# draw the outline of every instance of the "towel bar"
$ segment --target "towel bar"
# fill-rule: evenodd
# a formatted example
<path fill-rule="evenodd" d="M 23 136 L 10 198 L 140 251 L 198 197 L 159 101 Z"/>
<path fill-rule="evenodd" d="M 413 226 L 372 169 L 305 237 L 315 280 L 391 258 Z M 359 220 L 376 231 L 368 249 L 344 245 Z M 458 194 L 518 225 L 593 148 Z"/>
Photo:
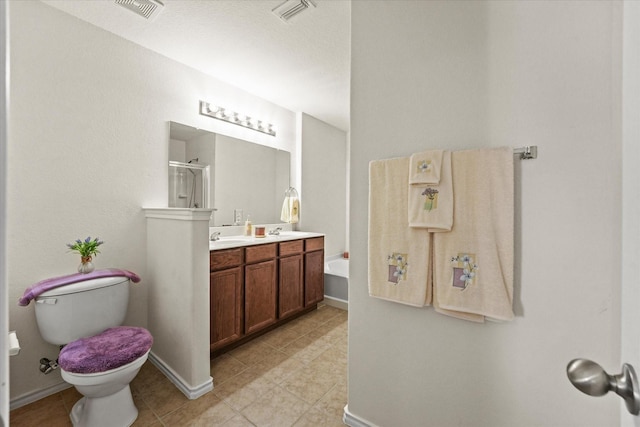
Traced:
<path fill-rule="evenodd" d="M 514 154 L 520 154 L 520 159 L 523 160 L 532 159 L 536 159 L 537 157 L 537 146 L 527 146 L 523 147 L 514 149 Z"/>

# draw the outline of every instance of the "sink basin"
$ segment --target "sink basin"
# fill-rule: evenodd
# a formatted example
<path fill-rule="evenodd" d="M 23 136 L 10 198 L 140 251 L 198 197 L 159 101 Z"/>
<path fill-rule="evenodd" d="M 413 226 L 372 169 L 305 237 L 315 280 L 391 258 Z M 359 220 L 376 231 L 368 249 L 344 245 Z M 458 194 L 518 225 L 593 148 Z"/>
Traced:
<path fill-rule="evenodd" d="M 245 239 L 229 238 L 230 239 L 224 238 L 222 238 L 217 241 L 212 242 L 215 243 L 225 244 L 240 243 L 244 243 L 251 240 L 250 238 Z"/>
<path fill-rule="evenodd" d="M 264 237 L 244 236 L 231 236 L 221 237 L 216 241 L 210 241 L 209 246 L 210 250 L 237 247 L 253 244 L 257 244 L 278 241 L 292 240 L 317 235 L 315 233 L 299 231 L 281 231 L 279 235 L 265 235 Z"/>
<path fill-rule="evenodd" d="M 279 235 L 279 236 L 284 237 L 298 237 L 302 238 L 307 236 L 311 234 L 312 233 L 301 231 L 281 231 Z M 276 237 L 278 236 L 274 236 L 272 237 Z"/>
<path fill-rule="evenodd" d="M 209 246 L 210 250 L 223 248 L 227 248 L 232 247 L 245 245 L 253 241 L 253 238 L 248 236 L 231 236 L 229 237 L 222 237 L 215 241 L 209 241 Z"/>

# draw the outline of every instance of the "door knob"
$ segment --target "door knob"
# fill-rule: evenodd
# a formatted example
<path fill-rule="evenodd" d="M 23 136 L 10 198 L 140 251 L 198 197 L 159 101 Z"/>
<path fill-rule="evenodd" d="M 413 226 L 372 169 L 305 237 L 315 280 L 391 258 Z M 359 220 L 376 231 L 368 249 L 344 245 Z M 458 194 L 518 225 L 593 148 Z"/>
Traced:
<path fill-rule="evenodd" d="M 605 372 L 603 368 L 595 362 L 585 359 L 574 359 L 567 365 L 567 375 L 571 383 L 579 390 L 586 394 L 594 396 L 601 396 L 613 391 L 624 399 L 627 409 L 632 414 L 637 416 L 640 412 L 640 391 L 636 374 L 632 366 L 625 363 L 622 367 L 622 373 L 617 375 L 611 375 Z"/>

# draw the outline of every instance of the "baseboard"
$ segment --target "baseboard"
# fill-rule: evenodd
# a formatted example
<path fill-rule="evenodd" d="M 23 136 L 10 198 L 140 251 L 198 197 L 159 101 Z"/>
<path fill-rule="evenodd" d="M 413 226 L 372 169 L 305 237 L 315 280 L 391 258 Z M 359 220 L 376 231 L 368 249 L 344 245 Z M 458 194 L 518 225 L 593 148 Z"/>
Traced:
<path fill-rule="evenodd" d="M 209 376 L 209 380 L 195 387 L 191 387 L 185 382 L 183 378 L 174 371 L 168 365 L 152 352 L 149 352 L 149 360 L 189 399 L 192 400 L 196 399 L 207 393 L 213 389 L 213 379 Z"/>
<path fill-rule="evenodd" d="M 187 385 L 183 379 L 170 368 L 159 358 L 151 352 L 148 359 L 188 398 L 192 400 L 197 398 L 205 394 L 213 389 L 213 381 L 211 377 L 208 381 L 194 388 Z M 52 386 L 29 393 L 10 400 L 10 411 L 45 398 L 52 395 L 72 387 L 73 386 L 65 382 L 61 382 Z"/>
<path fill-rule="evenodd" d="M 348 311 L 348 302 L 341 299 L 340 299 L 325 295 L 323 300 L 324 304 L 330 306 L 341 309 L 347 311 Z"/>
<path fill-rule="evenodd" d="M 23 395 L 10 401 L 10 410 L 13 410 L 42 399 L 67 389 L 73 386 L 65 382 L 62 382 L 46 388 L 29 393 Z"/>
<path fill-rule="evenodd" d="M 343 418 L 343 422 L 347 425 L 351 427 L 379 427 L 374 424 L 367 421 L 350 413 L 348 409 L 348 403 L 344 409 Z"/>

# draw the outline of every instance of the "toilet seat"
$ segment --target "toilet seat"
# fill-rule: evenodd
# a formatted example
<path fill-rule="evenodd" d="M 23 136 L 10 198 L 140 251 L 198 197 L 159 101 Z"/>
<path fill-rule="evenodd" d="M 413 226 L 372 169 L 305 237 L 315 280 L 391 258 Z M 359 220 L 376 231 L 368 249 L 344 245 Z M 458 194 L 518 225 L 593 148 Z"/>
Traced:
<path fill-rule="evenodd" d="M 121 326 L 108 329 L 97 335 L 79 339 L 68 344 L 61 350 L 58 360 L 60 367 L 65 371 L 76 374 L 86 374 L 99 373 L 115 369 L 128 364 L 147 354 L 153 343 L 153 338 L 145 328 Z"/>

